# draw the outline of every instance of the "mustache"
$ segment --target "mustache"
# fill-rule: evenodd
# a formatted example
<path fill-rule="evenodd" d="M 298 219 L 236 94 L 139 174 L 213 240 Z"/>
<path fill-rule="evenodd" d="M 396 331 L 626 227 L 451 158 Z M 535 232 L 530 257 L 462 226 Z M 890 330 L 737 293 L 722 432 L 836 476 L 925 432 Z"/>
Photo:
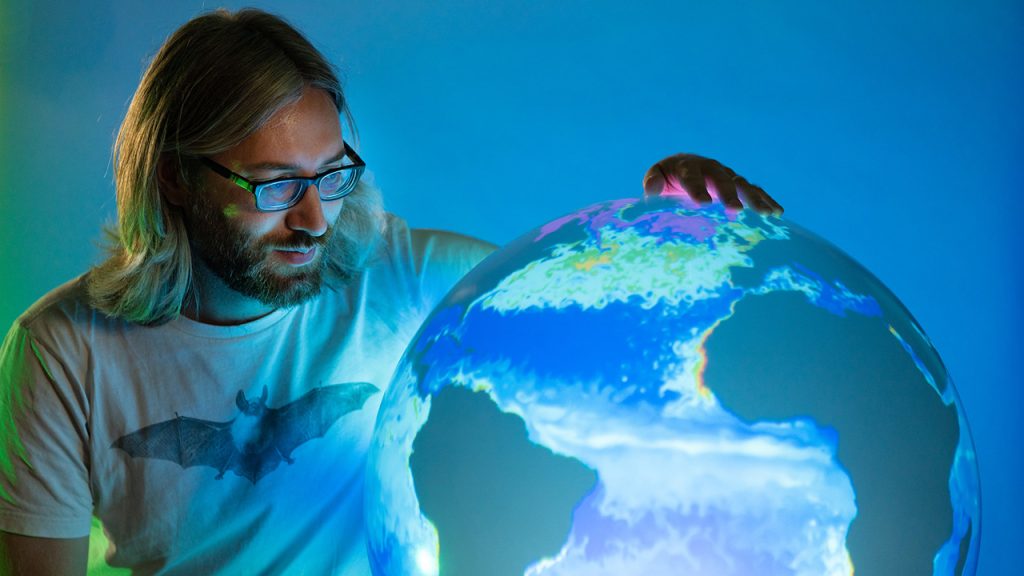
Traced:
<path fill-rule="evenodd" d="M 264 238 L 261 244 L 263 248 L 290 250 L 300 250 L 305 251 L 315 247 L 324 247 L 329 243 L 333 232 L 333 226 L 323 234 L 318 236 L 313 236 L 303 232 L 294 233 L 284 237 L 270 238 Z"/>

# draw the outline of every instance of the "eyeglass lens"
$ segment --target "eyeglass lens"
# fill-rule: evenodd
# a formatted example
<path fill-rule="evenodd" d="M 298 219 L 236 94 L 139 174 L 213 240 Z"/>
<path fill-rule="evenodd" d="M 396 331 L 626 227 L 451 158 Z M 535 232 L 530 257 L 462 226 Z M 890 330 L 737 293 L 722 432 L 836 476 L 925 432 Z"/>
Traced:
<path fill-rule="evenodd" d="M 259 186 L 257 197 L 261 209 L 275 208 L 289 204 L 304 192 L 305 188 L 314 181 L 307 179 L 291 179 Z M 351 169 L 344 169 L 326 174 L 321 178 L 318 184 L 318 191 L 321 199 L 330 200 L 347 194 L 358 176 L 357 170 Z"/>

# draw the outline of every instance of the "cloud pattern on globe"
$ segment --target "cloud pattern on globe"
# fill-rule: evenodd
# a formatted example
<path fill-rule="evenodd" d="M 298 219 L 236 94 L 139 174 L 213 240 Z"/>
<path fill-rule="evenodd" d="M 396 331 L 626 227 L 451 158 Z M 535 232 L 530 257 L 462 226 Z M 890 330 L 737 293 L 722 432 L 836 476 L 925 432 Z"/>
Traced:
<path fill-rule="evenodd" d="M 980 515 L 976 458 L 959 398 L 936 352 L 908 311 L 876 278 L 834 246 L 785 220 L 715 207 L 701 209 L 669 199 L 626 199 L 593 205 L 530 232 L 488 258 L 457 285 L 429 318 L 406 353 L 383 400 L 368 462 L 366 509 L 371 561 L 378 575 L 720 575 L 973 574 L 977 561 Z"/>

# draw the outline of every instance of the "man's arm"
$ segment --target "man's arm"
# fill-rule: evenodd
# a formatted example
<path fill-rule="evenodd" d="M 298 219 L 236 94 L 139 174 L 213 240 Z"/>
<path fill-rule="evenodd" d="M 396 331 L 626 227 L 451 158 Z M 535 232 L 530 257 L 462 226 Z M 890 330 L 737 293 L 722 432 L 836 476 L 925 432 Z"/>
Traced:
<path fill-rule="evenodd" d="M 64 365 L 52 358 L 20 322 L 16 322 L 0 346 L 0 460 L 5 463 L 4 473 L 0 475 L 0 575 L 85 575 L 88 567 L 88 531 L 91 503 L 84 455 L 69 461 L 67 454 L 83 454 L 84 419 L 73 412 L 84 410 L 72 400 L 80 396 L 68 383 Z"/>
<path fill-rule="evenodd" d="M 88 561 L 88 537 L 69 539 L 57 539 L 26 536 L 4 532 L 0 532 L 0 576 L 46 576 L 85 575 Z"/>

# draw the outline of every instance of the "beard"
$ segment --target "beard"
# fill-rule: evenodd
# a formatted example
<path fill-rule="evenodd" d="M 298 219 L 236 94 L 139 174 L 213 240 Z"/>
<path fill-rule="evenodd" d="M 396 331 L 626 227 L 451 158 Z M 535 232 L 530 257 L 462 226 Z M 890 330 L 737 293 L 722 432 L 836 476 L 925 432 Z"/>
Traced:
<path fill-rule="evenodd" d="M 331 225 L 323 235 L 315 237 L 303 232 L 272 236 L 254 237 L 220 209 L 212 205 L 207 194 L 201 193 L 195 194 L 185 222 L 193 252 L 211 272 L 221 279 L 228 287 L 243 295 L 275 308 L 295 306 L 319 294 L 323 283 L 325 270 L 334 248 L 331 240 L 335 229 Z M 313 262 L 298 268 L 279 266 L 283 271 L 277 269 L 271 259 L 273 249 L 308 249 L 314 247 L 319 251 Z"/>

